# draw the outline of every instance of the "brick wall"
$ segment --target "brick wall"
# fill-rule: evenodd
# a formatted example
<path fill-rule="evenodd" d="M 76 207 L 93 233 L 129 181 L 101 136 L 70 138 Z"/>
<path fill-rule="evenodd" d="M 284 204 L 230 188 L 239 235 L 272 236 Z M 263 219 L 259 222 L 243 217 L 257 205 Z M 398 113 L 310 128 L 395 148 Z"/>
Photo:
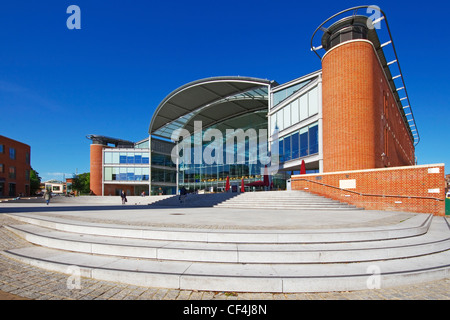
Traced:
<path fill-rule="evenodd" d="M 102 195 L 102 164 L 103 150 L 104 146 L 99 144 L 91 144 L 90 147 L 90 188 L 94 195 Z"/>
<path fill-rule="evenodd" d="M 303 190 L 344 202 L 370 210 L 379 210 L 400 211 L 424 213 L 430 213 L 441 216 L 445 215 L 445 180 L 444 175 L 445 169 L 443 164 L 434 165 L 408 166 L 380 169 L 372 169 L 316 174 L 291 176 L 291 186 L 293 190 Z M 325 186 L 320 184 L 330 185 L 336 188 Z M 435 198 L 442 200 L 438 202 Z M 366 194 L 361 195 L 356 193 Z"/>
<path fill-rule="evenodd" d="M 2 185 L 2 193 L 0 196 L 5 197 L 15 197 L 21 195 L 30 196 L 30 184 L 29 175 L 27 178 L 27 172 L 30 173 L 31 169 L 30 160 L 31 162 L 31 150 L 30 146 L 15 140 L 0 135 L 0 145 L 3 145 L 3 152 L 0 152 L 0 182 Z M 15 155 L 15 159 L 11 159 L 9 151 L 10 148 L 14 148 L 16 153 Z M 15 185 L 15 192 L 11 195 L 9 194 L 10 184 Z M 10 177 L 10 168 L 15 168 L 15 177 Z M 27 163 L 27 153 L 30 158 Z"/>
<path fill-rule="evenodd" d="M 414 164 L 414 146 L 408 134 L 393 95 L 372 44 L 365 40 L 357 40 L 344 43 L 328 51 L 322 60 L 323 120 L 323 171 L 328 172 L 401 166 Z"/>

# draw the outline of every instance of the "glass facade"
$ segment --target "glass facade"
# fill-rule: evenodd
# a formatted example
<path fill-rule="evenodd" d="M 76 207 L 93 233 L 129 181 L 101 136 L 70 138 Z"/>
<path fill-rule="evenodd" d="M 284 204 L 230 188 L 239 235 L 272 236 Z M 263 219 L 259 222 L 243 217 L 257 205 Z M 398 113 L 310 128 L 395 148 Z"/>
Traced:
<path fill-rule="evenodd" d="M 184 186 L 191 191 L 203 189 L 217 191 L 223 191 L 226 184 L 227 177 L 230 177 L 230 184 L 238 184 L 240 188 L 242 178 L 246 184 L 264 179 L 260 172 L 263 172 L 265 165 L 261 164 L 259 151 L 264 150 L 267 152 L 267 140 L 263 142 L 264 145 L 259 148 L 259 132 L 265 132 L 267 138 L 267 119 L 266 117 L 267 111 L 262 111 L 257 114 L 253 113 L 226 120 L 210 128 L 211 129 L 219 129 L 223 136 L 222 163 L 206 164 L 203 158 L 202 163 L 187 163 L 181 162 L 179 165 L 179 187 Z M 233 149 L 231 153 L 227 155 L 225 132 L 225 128 L 236 128 L 241 129 L 245 132 L 250 129 L 255 129 L 256 135 L 249 135 L 243 140 L 235 139 L 233 143 Z M 214 142 L 202 144 L 202 151 L 204 155 L 205 149 Z M 194 148 L 191 148 L 191 159 L 194 159 Z M 191 141 L 193 146 L 195 136 L 191 136 Z M 227 161 L 227 159 L 232 159 L 235 161 Z M 243 123 L 247 127 L 242 127 Z M 241 161 L 238 160 L 241 155 Z"/>
<path fill-rule="evenodd" d="M 281 108 L 271 115 L 271 129 L 272 135 L 276 130 L 281 131 L 298 123 L 316 114 L 318 114 L 319 110 L 319 103 L 318 90 L 317 86 L 316 86 L 293 101 L 285 106 Z"/>
<path fill-rule="evenodd" d="M 140 141 L 136 144 L 134 149 L 128 149 L 112 148 L 104 150 L 103 169 L 103 181 L 108 184 L 116 184 L 125 183 L 132 186 L 132 190 L 129 194 L 139 195 L 143 192 L 149 195 L 149 187 L 151 184 L 151 194 L 176 194 L 176 164 L 172 162 L 170 154 L 173 144 L 168 142 L 152 139 L 152 145 L 151 164 L 150 166 L 149 145 L 149 139 Z M 116 188 L 115 192 L 120 191 L 120 188 Z M 111 187 L 107 192 L 111 192 Z"/>
<path fill-rule="evenodd" d="M 307 80 L 291 86 L 282 90 L 281 90 L 274 92 L 273 97 L 273 102 L 272 106 L 274 107 L 278 105 L 281 102 L 308 84 L 313 80 L 309 79 Z"/>
<path fill-rule="evenodd" d="M 147 152 L 117 152 L 105 151 L 104 156 L 104 162 L 106 165 L 111 164 L 149 164 L 149 153 Z"/>
<path fill-rule="evenodd" d="M 149 181 L 150 169 L 149 167 L 113 167 L 107 166 L 109 167 L 104 167 L 104 181 Z"/>
<path fill-rule="evenodd" d="M 319 153 L 318 130 L 318 122 L 314 122 L 314 123 L 303 128 L 279 139 L 279 152 L 280 162 L 284 162 L 296 159 L 315 154 Z"/>

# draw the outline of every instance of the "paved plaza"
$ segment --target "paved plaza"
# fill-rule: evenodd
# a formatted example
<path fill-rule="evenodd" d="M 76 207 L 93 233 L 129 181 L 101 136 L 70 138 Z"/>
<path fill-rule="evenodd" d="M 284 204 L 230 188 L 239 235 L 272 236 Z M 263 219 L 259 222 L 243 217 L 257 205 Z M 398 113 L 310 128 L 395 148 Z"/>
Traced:
<path fill-rule="evenodd" d="M 357 228 L 370 226 L 374 227 L 398 223 L 409 218 L 412 214 L 402 213 L 370 211 L 312 212 L 304 213 L 301 221 L 296 218 L 296 211 L 261 210 L 256 213 L 237 209 L 202 208 L 152 208 L 141 205 L 114 206 L 110 204 L 97 205 L 55 201 L 49 207 L 42 203 L 0 203 L 0 251 L 9 250 L 29 246 L 28 242 L 7 230 L 2 226 L 21 223 L 5 214 L 12 212 L 30 212 L 44 216 L 51 216 L 94 223 L 122 224 L 169 227 L 210 228 L 237 229 L 242 228 L 275 229 L 279 230 L 284 229 L 302 228 L 317 229 L 334 227 L 338 224 L 348 227 Z M 450 278 L 412 285 L 381 289 L 339 292 L 303 293 L 257 293 L 184 290 L 135 286 L 86 278 L 82 278 L 79 288 L 68 288 L 68 275 L 49 271 L 24 264 L 0 255 L 0 299 L 66 300 L 161 300 L 232 300 L 236 299 L 255 300 L 342 300 L 389 300 L 393 299 L 408 300 L 412 299 L 429 300 L 450 300 Z"/>

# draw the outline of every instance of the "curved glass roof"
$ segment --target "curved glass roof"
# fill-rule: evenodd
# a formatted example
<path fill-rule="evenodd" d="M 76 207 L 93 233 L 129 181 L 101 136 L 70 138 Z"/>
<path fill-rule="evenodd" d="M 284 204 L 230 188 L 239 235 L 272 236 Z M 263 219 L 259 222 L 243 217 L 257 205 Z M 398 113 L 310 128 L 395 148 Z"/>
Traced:
<path fill-rule="evenodd" d="M 167 139 L 171 139 L 172 133 L 176 130 L 182 128 L 186 129 L 193 133 L 194 129 L 193 121 L 202 121 L 203 128 L 207 128 L 224 120 L 255 111 L 268 109 L 268 90 L 269 86 L 276 83 L 270 80 L 245 77 L 214 77 L 200 80 L 189 83 L 177 89 L 168 95 L 160 104 L 153 115 L 149 129 L 149 134 Z"/>

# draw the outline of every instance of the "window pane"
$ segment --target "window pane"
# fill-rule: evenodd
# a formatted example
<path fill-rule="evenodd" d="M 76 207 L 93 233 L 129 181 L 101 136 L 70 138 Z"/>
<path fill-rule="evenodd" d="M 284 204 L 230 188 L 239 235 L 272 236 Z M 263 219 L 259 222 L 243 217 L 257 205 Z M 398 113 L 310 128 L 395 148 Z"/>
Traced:
<path fill-rule="evenodd" d="M 292 159 L 291 154 L 291 136 L 287 136 L 289 137 L 284 137 L 283 142 L 284 140 L 284 160 L 287 161 L 291 160 Z"/>
<path fill-rule="evenodd" d="M 291 103 L 291 124 L 293 125 L 299 122 L 299 99 L 297 99 Z"/>
<path fill-rule="evenodd" d="M 292 159 L 297 159 L 299 156 L 299 133 L 297 132 L 292 135 L 291 141 Z"/>
<path fill-rule="evenodd" d="M 105 174 L 104 181 L 111 181 L 112 179 L 112 168 L 108 167 L 106 167 L 105 170 Z"/>
<path fill-rule="evenodd" d="M 280 131 L 284 129 L 283 114 L 283 109 L 282 109 L 277 112 L 277 124 L 279 128 L 279 132 Z"/>
<path fill-rule="evenodd" d="M 303 157 L 308 155 L 308 128 L 302 128 L 300 131 L 300 157 Z"/>
<path fill-rule="evenodd" d="M 113 153 L 112 154 L 112 163 L 117 164 L 119 164 L 120 163 L 119 158 L 119 153 L 115 152 Z"/>
<path fill-rule="evenodd" d="M 284 124 L 284 128 L 286 128 L 290 126 L 291 124 L 291 106 L 290 104 L 286 106 L 283 109 Z"/>
<path fill-rule="evenodd" d="M 309 127 L 309 154 L 314 154 L 318 152 L 318 124 L 316 123 L 310 126 Z"/>
<path fill-rule="evenodd" d="M 301 97 L 300 98 L 300 122 L 308 117 L 308 95 L 306 94 Z"/>
<path fill-rule="evenodd" d="M 16 160 L 16 150 L 13 148 L 9 148 L 10 158 L 10 159 L 15 160 Z"/>
<path fill-rule="evenodd" d="M 279 142 L 279 160 L 280 162 L 284 162 L 284 148 L 283 139 L 280 139 Z"/>
<path fill-rule="evenodd" d="M 135 162 L 133 163 L 140 164 L 142 163 L 142 154 L 137 154 L 136 152 L 135 157 Z"/>
<path fill-rule="evenodd" d="M 308 93 L 309 99 L 309 115 L 313 115 L 317 113 L 318 113 L 318 91 L 317 87 L 316 87 Z"/>
<path fill-rule="evenodd" d="M 275 130 L 277 127 L 277 120 L 276 113 L 271 116 L 271 133 L 274 134 Z"/>
<path fill-rule="evenodd" d="M 126 164 L 127 162 L 127 157 L 126 153 L 120 153 L 119 155 L 120 159 L 119 163 L 122 164 Z"/>
<path fill-rule="evenodd" d="M 132 181 L 134 180 L 134 168 L 128 168 L 127 173 L 127 179 L 125 180 Z"/>
<path fill-rule="evenodd" d="M 127 163 L 129 164 L 133 164 L 134 162 L 134 153 L 127 153 Z"/>
<path fill-rule="evenodd" d="M 112 162 L 112 152 L 105 152 L 104 155 L 104 163 L 109 164 L 113 163 Z"/>

